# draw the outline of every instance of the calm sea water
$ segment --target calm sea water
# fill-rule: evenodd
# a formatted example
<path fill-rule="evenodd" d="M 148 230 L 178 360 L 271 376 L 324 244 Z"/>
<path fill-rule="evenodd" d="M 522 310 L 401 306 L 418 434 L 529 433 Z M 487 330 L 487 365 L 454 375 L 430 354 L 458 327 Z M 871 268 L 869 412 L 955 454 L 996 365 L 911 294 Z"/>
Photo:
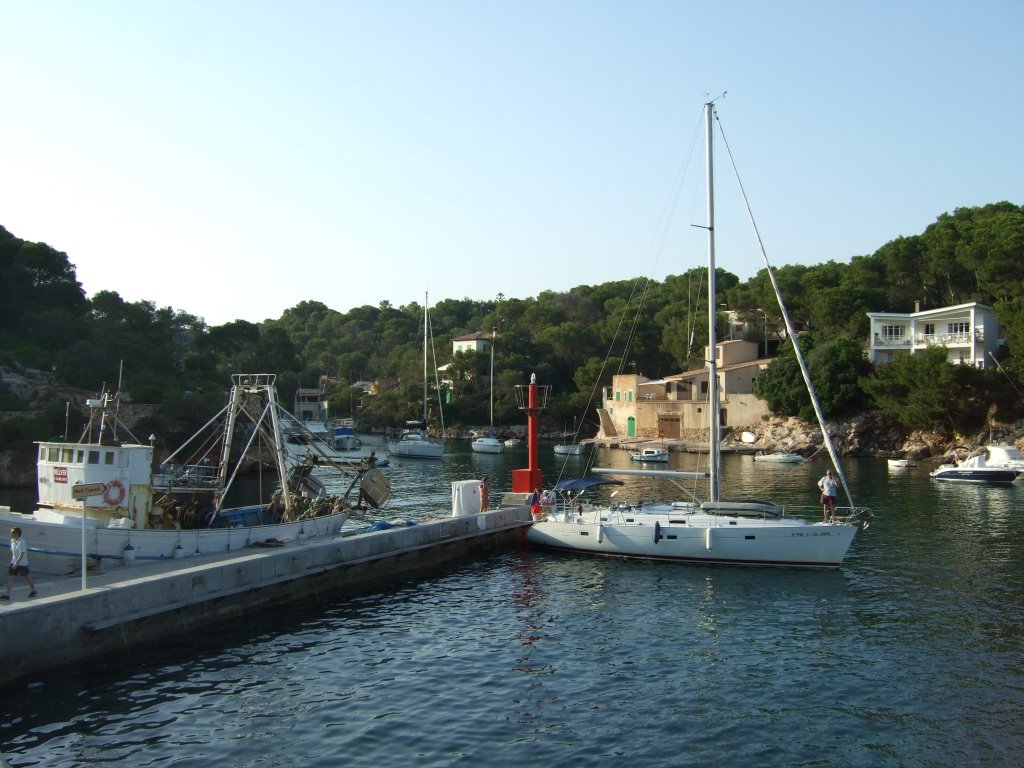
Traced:
<path fill-rule="evenodd" d="M 942 484 L 929 480 L 926 467 L 890 473 L 884 461 L 852 460 L 844 464 L 858 501 L 876 509 L 871 527 L 857 537 L 843 570 L 832 573 L 622 562 L 525 550 L 477 561 L 364 596 L 294 606 L 151 649 L 134 649 L 42 679 L 32 689 L 5 691 L 0 706 L 0 753 L 14 766 L 394 766 L 582 766 L 627 759 L 631 766 L 912 766 L 1019 765 L 1024 747 L 1024 488 Z M 442 462 L 408 462 L 390 467 L 396 497 L 385 516 L 416 517 L 450 508 L 450 481 L 489 474 L 496 494 L 509 488 L 510 469 L 525 463 L 525 452 L 477 457 L 464 446 Z M 820 461 L 795 467 L 755 465 L 747 456 L 724 458 L 725 492 L 763 495 L 820 514 L 814 484 L 826 465 Z M 625 451 L 600 451 L 596 464 L 628 466 Z M 665 494 L 632 480 L 619 496 Z M 549 445 L 542 447 L 546 479 L 558 476 Z M 689 468 L 697 458 L 673 454 L 673 468 Z M 569 475 L 586 467 L 586 460 L 571 459 Z"/>

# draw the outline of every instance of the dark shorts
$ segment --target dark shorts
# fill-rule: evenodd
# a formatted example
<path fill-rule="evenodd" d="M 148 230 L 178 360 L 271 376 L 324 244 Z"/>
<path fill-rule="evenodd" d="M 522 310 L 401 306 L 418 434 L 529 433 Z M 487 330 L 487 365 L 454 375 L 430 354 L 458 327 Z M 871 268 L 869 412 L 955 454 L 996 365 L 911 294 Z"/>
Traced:
<path fill-rule="evenodd" d="M 29 566 L 25 565 L 17 566 L 12 564 L 9 568 L 9 575 L 13 576 L 18 575 L 23 576 L 29 576 Z"/>

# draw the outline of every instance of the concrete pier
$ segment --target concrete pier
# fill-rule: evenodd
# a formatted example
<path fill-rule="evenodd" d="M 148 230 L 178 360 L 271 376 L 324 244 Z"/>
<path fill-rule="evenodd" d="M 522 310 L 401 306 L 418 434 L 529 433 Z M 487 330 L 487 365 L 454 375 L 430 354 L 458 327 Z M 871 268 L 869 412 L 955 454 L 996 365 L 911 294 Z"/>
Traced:
<path fill-rule="evenodd" d="M 12 601 L 0 604 L 0 687 L 39 673 L 94 656 L 183 633 L 233 617 L 330 592 L 354 593 L 378 588 L 392 579 L 422 573 L 458 560 L 504 551 L 521 543 L 531 522 L 529 507 L 521 503 L 480 514 L 443 518 L 375 532 L 287 543 L 282 546 L 114 568 L 102 574 L 87 574 L 87 589 L 81 590 L 81 577 L 37 577 L 39 596 L 28 600 L 25 579 L 16 579 Z"/>

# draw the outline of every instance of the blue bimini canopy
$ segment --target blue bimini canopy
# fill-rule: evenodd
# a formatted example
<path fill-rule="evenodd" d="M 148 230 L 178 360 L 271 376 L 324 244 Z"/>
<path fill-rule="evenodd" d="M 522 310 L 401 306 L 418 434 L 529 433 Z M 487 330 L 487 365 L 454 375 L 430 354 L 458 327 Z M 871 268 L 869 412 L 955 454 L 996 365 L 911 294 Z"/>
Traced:
<path fill-rule="evenodd" d="M 598 486 L 607 485 L 624 485 L 623 481 L 594 477 L 586 477 L 582 478 L 571 478 L 563 480 L 556 484 L 554 490 L 560 492 L 582 492 Z"/>

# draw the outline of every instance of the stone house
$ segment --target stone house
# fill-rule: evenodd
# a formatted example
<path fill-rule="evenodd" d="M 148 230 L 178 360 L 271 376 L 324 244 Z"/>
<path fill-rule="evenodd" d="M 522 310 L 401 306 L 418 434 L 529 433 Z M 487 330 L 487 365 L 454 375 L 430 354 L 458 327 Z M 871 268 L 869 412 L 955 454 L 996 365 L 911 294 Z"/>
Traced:
<path fill-rule="evenodd" d="M 602 406 L 599 410 L 600 427 L 598 438 L 679 438 L 688 430 L 708 430 L 708 372 L 705 367 L 654 380 L 635 374 L 614 375 L 612 385 L 603 389 Z M 716 344 L 716 362 L 719 381 L 721 426 L 738 427 L 753 425 L 769 415 L 767 404 L 752 394 L 753 380 L 771 363 L 770 359 L 758 357 L 759 344 L 735 339 Z"/>

